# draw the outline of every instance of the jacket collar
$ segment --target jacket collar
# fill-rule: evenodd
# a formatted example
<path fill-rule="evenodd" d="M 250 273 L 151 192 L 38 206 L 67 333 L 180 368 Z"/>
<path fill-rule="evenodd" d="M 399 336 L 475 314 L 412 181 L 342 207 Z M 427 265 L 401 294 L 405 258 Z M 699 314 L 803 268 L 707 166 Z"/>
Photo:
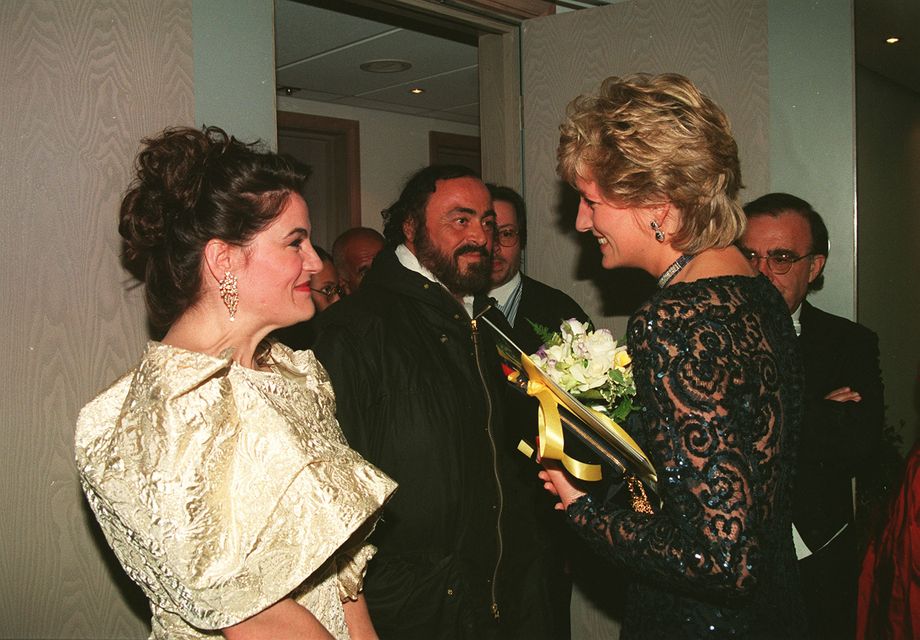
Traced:
<path fill-rule="evenodd" d="M 386 295 L 397 295 L 406 296 L 428 305 L 453 313 L 465 307 L 439 282 L 428 278 L 420 272 L 408 268 L 400 262 L 394 249 L 388 247 L 381 251 L 375 259 L 362 284 L 362 288 L 378 288 L 384 291 Z"/>

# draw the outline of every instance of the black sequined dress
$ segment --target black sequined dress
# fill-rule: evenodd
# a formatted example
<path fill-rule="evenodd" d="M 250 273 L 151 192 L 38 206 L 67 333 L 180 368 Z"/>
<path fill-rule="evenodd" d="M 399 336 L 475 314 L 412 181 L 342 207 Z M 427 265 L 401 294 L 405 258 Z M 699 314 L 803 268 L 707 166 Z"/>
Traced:
<path fill-rule="evenodd" d="M 572 503 L 566 511 L 575 527 L 598 553 L 614 561 L 611 571 L 628 570 L 632 579 L 621 638 L 807 638 L 791 534 L 790 496 L 795 447 L 802 410 L 801 398 L 803 375 L 790 316 L 778 292 L 765 277 L 728 276 L 675 284 L 656 293 L 629 321 L 628 341 L 642 414 L 633 424 L 633 434 L 657 468 L 663 506 L 653 515 L 641 514 L 586 496 Z"/>

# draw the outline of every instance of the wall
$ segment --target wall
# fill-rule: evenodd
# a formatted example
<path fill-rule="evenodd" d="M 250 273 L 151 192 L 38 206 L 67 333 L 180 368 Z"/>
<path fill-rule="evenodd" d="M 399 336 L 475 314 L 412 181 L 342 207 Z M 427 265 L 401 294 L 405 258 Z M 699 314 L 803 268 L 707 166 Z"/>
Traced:
<path fill-rule="evenodd" d="M 855 313 L 855 164 L 852 12 L 849 0 L 827 2 L 707 0 L 626 0 L 610 6 L 527 21 L 523 33 L 524 169 L 526 195 L 532 215 L 544 217 L 544 223 L 532 237 L 532 247 L 540 247 L 541 261 L 527 260 L 530 274 L 569 291 L 599 323 L 620 332 L 625 328 L 625 318 L 650 289 L 647 279 L 625 272 L 601 273 L 588 262 L 597 259 L 597 250 L 572 235 L 575 201 L 560 187 L 553 170 L 558 131 L 566 103 L 581 93 L 595 91 L 603 78 L 624 73 L 677 71 L 690 77 L 728 112 L 738 144 L 745 187 L 740 197 L 745 202 L 769 191 L 786 190 L 806 198 L 825 214 L 835 253 L 827 269 L 827 285 L 813 300 L 827 310 L 851 318 Z"/>
<path fill-rule="evenodd" d="M 624 270 L 603 271 L 599 266 L 600 258 L 596 243 L 590 235 L 573 232 L 577 198 L 555 175 L 555 150 L 558 143 L 558 129 L 568 102 L 579 94 L 596 91 L 604 77 L 642 71 L 654 73 L 673 71 L 686 74 L 727 111 L 738 143 L 746 189 L 741 198 L 762 194 L 769 184 L 769 116 L 766 0 L 744 2 L 701 0 L 657 0 L 653 1 L 627 1 L 605 7 L 526 21 L 523 34 L 524 169 L 526 198 L 529 210 L 529 252 L 526 266 L 530 274 L 570 293 L 599 325 L 611 328 L 617 336 L 624 332 L 626 316 L 653 290 L 650 277 Z"/>
<path fill-rule="evenodd" d="M 857 67 L 857 108 L 858 262 L 858 320 L 878 333 L 889 424 L 899 429 L 906 449 L 920 434 L 920 333 L 917 328 L 920 311 L 920 289 L 916 282 L 916 274 L 920 273 L 920 119 L 920 95 L 892 82 L 865 68 Z"/>
<path fill-rule="evenodd" d="M 136 360 L 147 334 L 140 289 L 133 289 L 118 260 L 117 210 L 141 138 L 172 124 L 194 124 L 191 1 L 134 2 L 91 0 L 0 2 L 0 140 L 4 141 L 0 164 L 0 281 L 4 304 L 0 306 L 0 346 L 7 360 L 0 370 L 0 492 L 0 638 L 143 638 L 147 633 L 143 603 L 132 610 L 138 591 L 116 566 L 85 506 L 73 463 L 73 430 L 78 409 Z"/>
<path fill-rule="evenodd" d="M 275 109 L 274 34 L 274 6 L 272 0 L 193 0 L 193 33 L 195 88 L 195 123 L 220 126 L 240 139 L 248 141 L 260 139 L 273 148 L 277 149 L 277 133 Z"/>
<path fill-rule="evenodd" d="M 281 96 L 277 100 L 278 110 L 355 120 L 360 122 L 361 193 L 362 225 L 382 230 L 381 210 L 395 201 L 403 184 L 410 174 L 429 163 L 428 135 L 431 130 L 473 136 L 479 136 L 479 130 L 476 126 L 402 114 L 377 111 Z"/>
<path fill-rule="evenodd" d="M 82 498 L 73 461 L 73 433 L 77 412 L 86 402 L 135 362 L 148 336 L 142 294 L 119 264 L 120 245 L 116 225 L 118 206 L 141 138 L 171 125 L 219 124 L 240 137 L 275 141 L 272 0 L 158 0 L 154 2 L 125 2 L 121 0 L 19 0 L 0 4 L 0 137 L 4 143 L 0 162 L 0 289 L 7 303 L 0 308 L 0 345 L 8 359 L 0 374 L 0 492 L 0 638 L 144 638 L 149 634 L 147 602 L 116 563 Z"/>
<path fill-rule="evenodd" d="M 770 0 L 768 4 L 769 23 L 770 117 L 770 190 L 792 193 L 809 201 L 825 220 L 829 230 L 831 253 L 825 272 L 825 287 L 810 296 L 809 301 L 829 312 L 853 319 L 856 313 L 855 252 L 856 187 L 855 180 L 855 104 L 852 5 L 851 0 L 834 0 L 822 2 L 795 0 Z"/>

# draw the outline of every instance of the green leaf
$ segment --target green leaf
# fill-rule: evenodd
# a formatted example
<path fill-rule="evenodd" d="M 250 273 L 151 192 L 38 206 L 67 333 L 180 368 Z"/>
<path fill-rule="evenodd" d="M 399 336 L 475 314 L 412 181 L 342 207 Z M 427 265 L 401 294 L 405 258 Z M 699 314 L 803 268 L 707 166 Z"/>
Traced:
<path fill-rule="evenodd" d="M 532 329 L 542 341 L 545 346 L 551 346 L 555 344 L 561 344 L 562 341 L 559 333 L 551 330 L 543 325 L 533 322 L 528 318 L 524 318 L 530 325 Z"/>

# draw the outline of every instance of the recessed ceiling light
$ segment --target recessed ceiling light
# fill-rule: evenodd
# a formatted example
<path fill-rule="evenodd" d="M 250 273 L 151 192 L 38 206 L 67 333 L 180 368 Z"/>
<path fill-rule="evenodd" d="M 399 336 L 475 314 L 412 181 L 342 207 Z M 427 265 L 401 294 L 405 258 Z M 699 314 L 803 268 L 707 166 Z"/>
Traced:
<path fill-rule="evenodd" d="M 375 73 L 398 73 L 412 68 L 412 64 L 408 61 L 395 59 L 381 59 L 364 62 L 359 67 L 364 71 Z"/>
<path fill-rule="evenodd" d="M 891 44 L 895 44 L 899 42 L 900 38 L 896 36 L 893 36 L 886 38 L 886 43 Z"/>
<path fill-rule="evenodd" d="M 301 88 L 290 86 L 285 86 L 284 85 L 276 87 L 276 92 L 283 95 L 288 96 L 293 96 L 297 92 L 301 91 Z"/>
<path fill-rule="evenodd" d="M 424 93 L 425 90 L 419 87 L 414 87 L 409 90 L 410 93 L 417 95 Z"/>

